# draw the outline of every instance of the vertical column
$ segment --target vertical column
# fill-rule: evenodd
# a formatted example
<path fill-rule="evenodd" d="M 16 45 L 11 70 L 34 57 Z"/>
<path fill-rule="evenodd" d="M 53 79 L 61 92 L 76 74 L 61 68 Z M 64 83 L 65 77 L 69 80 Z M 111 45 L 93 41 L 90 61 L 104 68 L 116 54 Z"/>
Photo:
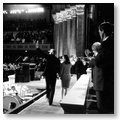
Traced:
<path fill-rule="evenodd" d="M 74 56 L 75 55 L 74 52 L 74 48 L 73 50 L 74 44 L 73 37 L 74 33 L 73 28 L 74 28 L 72 23 L 73 23 L 72 17 L 71 16 L 70 23 L 70 47 L 69 45 L 70 56 Z"/>
<path fill-rule="evenodd" d="M 76 37 L 76 31 L 75 26 L 76 28 L 76 22 L 75 24 L 76 18 L 74 16 L 71 20 L 71 55 L 77 56 L 76 55 L 76 43 L 75 45 Z"/>
<path fill-rule="evenodd" d="M 76 56 L 83 56 L 84 54 L 84 24 L 85 24 L 84 19 L 85 14 L 84 13 L 84 5 L 77 5 L 70 8 L 55 14 L 54 16 L 53 14 L 53 18 L 55 22 L 54 33 L 55 37 L 54 38 L 55 43 L 55 47 L 57 54 L 57 56 L 62 56 L 63 54 L 67 54 L 69 56 L 73 55 Z M 77 17 L 76 15 L 77 13 Z"/>
<path fill-rule="evenodd" d="M 68 54 L 67 43 L 67 21 L 63 21 L 63 55 L 66 54 Z"/>
<path fill-rule="evenodd" d="M 57 31 L 57 26 L 54 22 L 54 27 L 53 31 L 54 35 L 53 35 L 54 47 L 56 51 L 56 55 L 57 53 L 57 47 L 56 49 L 57 41 L 57 32 L 54 31 Z"/>
<path fill-rule="evenodd" d="M 62 56 L 63 54 L 63 23 L 61 21 L 59 24 L 59 56 Z"/>
<path fill-rule="evenodd" d="M 54 34 L 55 38 L 54 36 L 55 47 L 57 56 L 58 57 L 63 55 L 63 25 L 62 21 L 63 23 L 62 16 L 61 12 L 58 12 L 60 13 L 55 13 L 57 14 L 53 15 L 54 22 L 55 20 Z"/>
<path fill-rule="evenodd" d="M 77 52 L 77 56 L 83 56 L 84 54 L 84 23 L 85 25 L 84 20 L 84 5 L 80 5 L 76 6 L 77 8 L 77 27 L 76 25 L 77 29 L 77 44 L 76 48 Z"/>
<path fill-rule="evenodd" d="M 55 23 L 54 26 L 54 44 L 56 52 L 56 56 L 58 57 L 59 49 L 59 24 Z"/>
<path fill-rule="evenodd" d="M 70 42 L 71 36 L 70 32 L 71 34 L 70 27 L 70 19 L 67 19 L 67 46 L 68 50 L 67 51 L 67 55 L 70 56 L 71 43 Z"/>

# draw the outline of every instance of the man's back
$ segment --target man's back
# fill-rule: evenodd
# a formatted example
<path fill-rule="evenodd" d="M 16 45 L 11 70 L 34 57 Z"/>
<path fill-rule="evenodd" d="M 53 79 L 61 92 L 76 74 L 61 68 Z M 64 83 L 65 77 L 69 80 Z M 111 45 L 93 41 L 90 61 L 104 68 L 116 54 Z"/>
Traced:
<path fill-rule="evenodd" d="M 53 55 L 49 55 L 49 57 L 48 57 L 46 66 L 45 73 L 44 72 L 45 76 L 51 76 L 49 77 L 55 76 L 56 78 L 56 74 L 59 73 L 59 66 L 60 62 L 58 58 L 57 58 Z"/>

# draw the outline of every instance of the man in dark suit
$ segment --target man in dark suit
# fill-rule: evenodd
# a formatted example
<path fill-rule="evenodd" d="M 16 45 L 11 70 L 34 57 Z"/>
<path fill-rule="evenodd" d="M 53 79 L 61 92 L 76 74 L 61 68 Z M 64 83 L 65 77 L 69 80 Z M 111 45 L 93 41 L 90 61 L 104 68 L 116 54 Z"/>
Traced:
<path fill-rule="evenodd" d="M 49 105 L 51 105 L 53 103 L 53 99 L 55 90 L 56 81 L 57 75 L 58 72 L 59 74 L 60 65 L 60 61 L 59 60 L 55 55 L 55 50 L 53 49 L 52 48 L 49 52 L 49 56 L 47 58 L 47 63 L 46 68 L 44 72 L 44 75 L 46 79 L 46 83 L 47 97 L 49 101 Z"/>
<path fill-rule="evenodd" d="M 101 38 L 102 42 L 101 43 L 101 48 L 96 57 L 95 58 L 96 65 L 97 67 L 102 69 L 103 80 L 104 80 L 102 88 L 103 88 L 101 92 L 100 91 L 98 95 L 97 95 L 99 98 L 100 107 L 99 109 L 100 113 L 104 113 L 102 114 L 108 113 L 112 113 L 113 115 L 114 111 L 114 45 L 113 28 L 113 24 L 112 26 L 109 22 L 105 22 L 101 24 L 100 23 L 99 30 L 99 34 Z"/>
<path fill-rule="evenodd" d="M 43 75 L 45 76 L 46 82 L 46 90 L 47 94 L 46 96 L 49 102 L 49 105 L 52 105 L 53 101 L 54 94 L 55 92 L 55 88 L 56 82 L 57 74 L 59 74 L 60 67 L 60 63 L 59 59 L 55 56 L 55 51 L 54 49 L 50 49 L 49 52 L 49 54 L 46 54 L 38 48 L 37 49 L 38 54 L 41 53 L 43 57 L 47 59 L 47 61 L 45 69 Z"/>
<path fill-rule="evenodd" d="M 88 65 L 86 61 L 85 62 L 84 58 L 78 58 L 75 64 L 75 70 L 77 77 L 77 81 L 79 79 L 82 74 L 86 74 L 86 72 Z M 84 61 L 85 64 L 83 64 Z"/>

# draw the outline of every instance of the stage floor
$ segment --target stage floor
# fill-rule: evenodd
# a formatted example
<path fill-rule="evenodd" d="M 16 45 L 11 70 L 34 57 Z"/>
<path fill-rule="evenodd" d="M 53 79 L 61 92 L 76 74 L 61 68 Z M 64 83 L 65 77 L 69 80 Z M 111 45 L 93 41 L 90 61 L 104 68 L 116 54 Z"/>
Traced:
<path fill-rule="evenodd" d="M 35 115 L 33 114 L 64 114 L 64 112 L 60 105 L 61 95 L 61 80 L 57 80 L 56 84 L 55 93 L 53 101 L 53 105 L 49 106 L 48 102 L 46 98 L 46 95 L 45 95 L 41 98 L 36 101 L 32 104 L 20 112 L 19 114 L 24 115 L 31 114 Z M 73 75 L 70 83 L 70 87 L 69 89 L 73 86 L 76 81 L 76 75 Z M 29 86 L 33 87 L 35 86 L 36 88 L 37 86 L 40 87 L 38 84 L 40 82 L 36 81 L 33 81 L 29 83 Z M 34 85 L 34 86 L 31 86 L 33 85 L 32 83 L 34 83 Z M 69 90 L 68 91 L 69 93 Z"/>
<path fill-rule="evenodd" d="M 46 98 L 46 95 L 45 95 L 37 100 L 35 101 L 24 109 L 17 114 L 24 115 L 30 115 L 30 114 L 34 116 L 35 115 L 39 115 L 37 116 L 44 114 L 57 114 L 55 115 L 59 114 L 57 115 L 62 114 L 64 114 L 64 112 L 61 106 L 60 107 L 61 93 L 61 89 L 62 91 L 61 85 L 61 81 L 59 78 L 56 83 L 55 93 L 53 101 L 53 103 L 50 107 L 49 104 Z M 45 83 L 45 79 L 41 79 L 43 80 L 36 80 L 28 82 L 20 83 L 15 83 L 15 85 L 20 86 L 26 86 L 32 90 L 31 92 L 34 93 L 36 93 L 40 91 L 40 90 L 44 90 L 46 87 Z M 76 80 L 76 75 L 73 75 L 71 78 L 70 86 L 68 90 L 68 92 L 75 83 L 77 79 Z M 94 109 L 90 109 L 92 110 L 88 111 L 88 114 L 95 114 L 98 112 Z"/>

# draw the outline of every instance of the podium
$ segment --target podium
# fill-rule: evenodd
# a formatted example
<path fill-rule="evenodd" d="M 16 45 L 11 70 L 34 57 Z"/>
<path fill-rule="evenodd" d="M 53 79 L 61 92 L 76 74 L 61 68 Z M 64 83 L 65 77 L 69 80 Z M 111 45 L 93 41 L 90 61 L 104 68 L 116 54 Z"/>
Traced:
<path fill-rule="evenodd" d="M 35 65 L 37 64 L 33 63 L 29 63 L 30 76 L 30 80 L 33 81 L 34 80 L 35 72 Z"/>
<path fill-rule="evenodd" d="M 32 80 L 34 80 L 34 67 L 32 66 L 36 66 L 35 65 L 34 63 L 22 63 L 20 64 L 21 68 L 22 69 L 16 70 L 16 73 L 15 82 L 28 82 Z M 31 70 L 31 65 L 33 68 Z"/>

